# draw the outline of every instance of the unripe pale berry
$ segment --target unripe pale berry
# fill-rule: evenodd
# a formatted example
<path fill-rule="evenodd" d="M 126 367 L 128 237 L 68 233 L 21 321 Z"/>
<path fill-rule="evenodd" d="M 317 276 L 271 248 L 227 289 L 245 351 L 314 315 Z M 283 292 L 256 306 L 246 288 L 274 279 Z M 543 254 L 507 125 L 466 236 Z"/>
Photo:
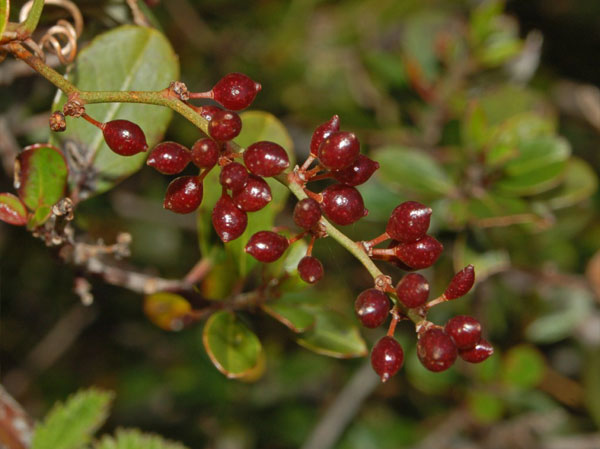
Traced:
<path fill-rule="evenodd" d="M 388 336 L 384 336 L 375 344 L 371 352 L 371 363 L 374 370 L 380 377 L 382 382 L 385 382 L 398 372 L 402 366 L 404 359 L 404 354 L 401 345 L 392 337 Z"/>
<path fill-rule="evenodd" d="M 394 209 L 389 219 L 386 227 L 386 231 L 390 237 L 403 243 L 412 243 L 424 237 L 430 225 L 430 217 L 432 212 L 431 208 L 427 207 L 420 203 L 412 201 L 408 201 L 401 204 Z"/>
<path fill-rule="evenodd" d="M 222 195 L 214 206 L 212 213 L 212 222 L 214 228 L 221 240 L 225 243 L 233 240 L 237 238 L 245 231 L 247 224 L 247 214 L 236 206 L 231 197 L 227 195 Z"/>
<path fill-rule="evenodd" d="M 237 111 L 248 107 L 253 101 L 257 94 L 261 89 L 261 85 L 244 74 L 238 73 L 231 73 L 226 75 L 213 87 L 212 91 L 214 100 L 222 104 L 225 108 Z"/>
<path fill-rule="evenodd" d="M 251 145 L 244 151 L 243 155 L 244 163 L 250 172 L 258 176 L 268 177 L 277 175 L 283 172 L 289 165 L 289 158 L 284 148 L 274 142 L 266 141 L 260 141 Z"/>
<path fill-rule="evenodd" d="M 321 207 L 324 213 L 330 220 L 339 225 L 350 225 L 368 214 L 368 210 L 365 209 L 363 199 L 359 191 L 353 187 L 340 184 L 335 184 L 329 186 L 322 191 L 323 200 Z"/>
<path fill-rule="evenodd" d="M 398 283 L 396 287 L 396 292 L 400 301 L 408 308 L 414 308 L 423 305 L 427 300 L 430 288 L 427 280 L 422 275 L 415 273 L 409 273 L 402 278 Z"/>
<path fill-rule="evenodd" d="M 203 185 L 198 176 L 183 176 L 175 179 L 170 183 L 167 189 L 163 206 L 164 208 L 180 214 L 186 214 L 195 211 L 201 203 L 203 195 Z"/>
<path fill-rule="evenodd" d="M 185 169 L 191 159 L 191 151 L 184 146 L 176 142 L 169 142 L 163 142 L 154 147 L 150 153 L 147 160 L 147 164 L 163 174 L 171 175 L 179 173 Z"/>
<path fill-rule="evenodd" d="M 417 344 L 417 355 L 424 367 L 433 372 L 440 372 L 450 368 L 456 359 L 458 354 L 457 349 L 452 340 L 442 329 L 437 328 L 433 328 L 425 331 L 420 335 Z"/>
<path fill-rule="evenodd" d="M 359 154 L 360 150 L 360 144 L 355 134 L 348 132 L 337 132 L 332 134 L 320 144 L 317 154 L 320 162 L 326 168 L 332 170 L 340 170 L 346 168 L 355 161 Z"/>
<path fill-rule="evenodd" d="M 312 256 L 304 256 L 300 261 L 297 268 L 301 279 L 306 282 L 310 284 L 316 283 L 323 277 L 324 271 L 322 263 L 316 258 Z"/>
<path fill-rule="evenodd" d="M 359 294 L 355 301 L 355 312 L 364 327 L 375 328 L 380 326 L 386 321 L 390 308 L 389 300 L 386 294 L 381 291 L 373 288 L 364 291 Z"/>
<path fill-rule="evenodd" d="M 260 231 L 252 235 L 245 247 L 245 252 L 251 255 L 259 261 L 261 262 L 268 263 L 273 262 L 281 257 L 289 245 L 288 239 L 281 235 L 271 231 Z"/>
<path fill-rule="evenodd" d="M 473 265 L 468 265 L 462 270 L 455 274 L 447 288 L 444 293 L 444 296 L 449 300 L 458 298 L 463 296 L 468 293 L 474 284 L 475 278 L 475 273 Z"/>
<path fill-rule="evenodd" d="M 101 127 L 105 141 L 110 149 L 117 154 L 124 156 L 131 156 L 146 151 L 148 147 L 144 133 L 140 127 L 136 124 L 127 120 L 114 120 L 103 124 Z"/>
<path fill-rule="evenodd" d="M 460 350 L 465 350 L 473 348 L 480 340 L 481 336 L 481 324 L 475 318 L 468 316 L 460 315 L 452 318 L 446 323 L 445 330 L 447 334 L 451 337 L 456 346 Z"/>

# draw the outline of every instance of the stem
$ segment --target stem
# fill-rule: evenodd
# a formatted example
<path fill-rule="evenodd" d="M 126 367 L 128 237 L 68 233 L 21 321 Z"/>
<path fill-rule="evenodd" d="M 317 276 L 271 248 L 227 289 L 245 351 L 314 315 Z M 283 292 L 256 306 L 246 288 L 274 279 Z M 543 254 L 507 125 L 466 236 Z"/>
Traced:
<path fill-rule="evenodd" d="M 42 12 L 44 5 L 44 0 L 34 0 L 30 11 L 27 18 L 20 28 L 28 36 L 30 36 L 36 28 L 39 22 Z"/>

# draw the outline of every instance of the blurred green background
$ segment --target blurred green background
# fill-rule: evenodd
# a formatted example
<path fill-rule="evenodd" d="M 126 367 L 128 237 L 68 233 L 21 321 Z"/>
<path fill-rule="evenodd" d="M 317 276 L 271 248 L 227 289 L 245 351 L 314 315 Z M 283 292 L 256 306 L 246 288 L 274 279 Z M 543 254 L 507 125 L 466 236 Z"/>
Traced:
<path fill-rule="evenodd" d="M 201 325 L 172 334 L 157 328 L 143 314 L 141 295 L 93 281 L 94 305 L 84 307 L 72 290 L 77 273 L 21 228 L 0 224 L 0 381 L 34 417 L 42 417 L 54 403 L 80 388 L 93 385 L 117 392 L 107 431 L 123 425 L 159 433 L 195 448 L 300 448 L 335 404 L 355 389 L 366 397 L 354 402 L 355 417 L 333 416 L 342 431 L 331 448 L 600 448 L 600 225 L 596 187 L 600 161 L 600 67 L 596 61 L 600 48 L 599 1 L 530 0 L 501 3 L 458 1 L 218 1 L 164 0 L 149 10 L 181 59 L 181 78 L 192 91 L 208 90 L 225 72 L 240 71 L 262 83 L 263 89 L 251 108 L 275 113 L 291 133 L 299 162 L 306 156 L 312 130 L 335 113 L 361 140 L 364 151 L 383 165 L 372 181 L 360 188 L 371 214 L 345 231 L 358 240 L 379 235 L 393 206 L 410 198 L 434 207 L 433 233 L 447 248 L 441 260 L 425 273 L 439 293 L 455 271 L 471 261 L 478 267 L 478 284 L 470 296 L 434 309 L 432 320 L 440 324 L 453 314 L 468 313 L 479 318 L 497 353 L 477 367 L 458 364 L 441 375 L 424 371 L 414 353 L 414 332 L 405 323 L 399 328 L 407 359 L 401 372 L 388 384 L 378 385 L 360 369 L 367 359 L 339 360 L 318 355 L 296 345 L 292 333 L 263 313 L 244 315 L 267 349 L 267 371 L 255 384 L 226 380 L 209 362 L 201 343 Z M 79 229 L 110 243 L 120 230 L 133 234 L 131 265 L 165 277 L 182 277 L 199 257 L 194 218 L 169 216 L 159 207 L 169 179 L 145 168 L 110 191 L 83 203 L 76 218 Z M 0 67 L 0 143 L 3 153 L 47 138 L 47 117 L 55 90 L 47 81 L 18 73 L 8 59 Z M 354 320 L 352 307 L 355 296 L 370 285 L 368 273 L 333 241 L 325 239 L 315 249 L 327 272 L 318 289 L 305 292 Z M 87 22 L 82 42 L 132 18 L 123 1 L 77 1 Z M 174 117 L 165 138 L 190 145 L 199 133 L 181 117 Z M 10 160 L 7 155 L 0 181 L 0 191 L 11 191 Z M 370 346 L 383 332 L 377 330 L 362 332 Z M 278 221 L 290 224 L 291 202 Z M 385 267 L 398 280 L 401 271 Z M 44 19 L 52 23 L 52 8 Z"/>

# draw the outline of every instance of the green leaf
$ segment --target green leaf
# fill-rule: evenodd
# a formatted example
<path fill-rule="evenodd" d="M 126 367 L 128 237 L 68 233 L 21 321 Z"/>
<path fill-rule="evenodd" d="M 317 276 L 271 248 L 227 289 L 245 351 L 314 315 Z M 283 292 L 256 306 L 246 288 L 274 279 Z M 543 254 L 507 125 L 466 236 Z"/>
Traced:
<path fill-rule="evenodd" d="M 497 85 L 492 89 L 483 93 L 479 99 L 481 106 L 484 110 L 490 126 L 498 125 L 519 114 L 526 113 L 533 111 L 544 110 L 545 102 L 542 96 L 537 92 L 518 85 L 510 84 L 505 84 L 501 85 Z"/>
<path fill-rule="evenodd" d="M 553 209 L 558 209 L 572 206 L 584 200 L 592 195 L 597 190 L 598 184 L 598 178 L 594 170 L 588 163 L 581 159 L 576 157 L 571 157 L 567 164 L 562 184 L 555 191 L 549 192 L 550 197 L 547 201 L 549 206 Z"/>
<path fill-rule="evenodd" d="M 63 197 L 67 181 L 68 170 L 64 155 L 56 148 L 47 144 L 37 144 L 25 148 L 23 152 L 18 155 L 16 162 L 18 193 L 22 201 L 33 214 L 29 222 L 29 227 L 36 227 L 42 224 L 48 218 L 52 206 Z"/>
<path fill-rule="evenodd" d="M 501 14 L 504 8 L 504 2 L 500 0 L 489 0 L 480 3 L 477 7 L 473 9 L 470 19 L 469 28 L 470 38 L 473 45 L 482 45 L 494 28 L 494 23 Z"/>
<path fill-rule="evenodd" d="M 82 90 L 97 91 L 119 91 L 136 90 L 145 91 L 160 90 L 167 87 L 171 81 L 178 79 L 179 73 L 178 60 L 166 38 L 159 32 L 152 28 L 126 25 L 98 35 L 87 47 L 80 52 L 67 78 Z M 68 117 L 66 132 L 53 134 L 52 141 L 63 148 L 66 144 L 74 145 L 83 156 L 92 162 L 92 168 L 97 176 L 89 182 L 89 194 L 100 193 L 113 187 L 116 183 L 140 169 L 147 155 L 143 153 L 128 157 L 119 156 L 110 150 L 104 141 L 101 131 L 85 121 Z M 171 112 L 168 108 L 151 105 L 126 103 L 86 104 L 86 112 L 98 121 L 105 122 L 116 119 L 125 119 L 135 122 L 144 130 L 149 147 L 153 147 L 162 137 L 172 116 Z M 61 110 L 67 96 L 60 94 L 53 105 L 53 110 Z"/>
<path fill-rule="evenodd" d="M 184 328 L 186 317 L 192 309 L 190 303 L 182 296 L 174 293 L 166 292 L 160 292 L 145 297 L 144 304 L 144 311 L 147 316 L 154 324 L 162 329 L 169 331 L 178 331 Z"/>
<path fill-rule="evenodd" d="M 149 434 L 143 433 L 135 429 L 117 429 L 114 436 L 104 435 L 99 441 L 94 444 L 94 449 L 186 449 L 185 445 L 167 440 L 158 435 Z"/>
<path fill-rule="evenodd" d="M 77 449 L 90 442 L 95 431 L 105 422 L 112 397 L 111 393 L 94 389 L 88 389 L 77 393 L 69 398 L 64 404 L 60 403 L 56 404 L 46 417 L 43 423 L 36 427 L 32 442 L 31 449 Z"/>
<path fill-rule="evenodd" d="M 374 153 L 373 158 L 381 165 L 377 173 L 380 179 L 391 187 L 404 191 L 433 196 L 448 195 L 455 189 L 447 174 L 437 162 L 423 150 L 401 147 L 384 147 Z"/>
<path fill-rule="evenodd" d="M 343 316 L 336 312 L 328 310 L 321 310 L 315 311 L 316 319 L 314 327 L 300 338 L 298 342 L 301 346 L 320 354 L 338 358 L 347 358 L 360 357 L 364 356 L 368 353 L 366 345 L 357 327 Z"/>
<path fill-rule="evenodd" d="M 488 128 L 487 119 L 484 111 L 478 102 L 473 102 L 469 107 L 466 115 L 461 124 L 461 134 L 462 142 L 470 148 L 478 150 L 483 148 L 486 144 L 490 137 Z"/>
<path fill-rule="evenodd" d="M 261 344 L 257 336 L 230 311 L 220 311 L 215 313 L 207 320 L 203 332 L 203 343 L 209 357 L 218 370 L 229 378 L 240 378 L 246 375 L 259 364 L 262 350 Z"/>
<path fill-rule="evenodd" d="M 455 242 L 453 258 L 455 262 L 455 269 L 457 270 L 471 263 L 475 267 L 476 277 L 476 281 L 479 282 L 494 274 L 505 270 L 511 266 L 509 251 L 503 250 L 491 250 L 483 252 L 478 252 L 466 245 L 465 241 L 460 239 Z"/>
<path fill-rule="evenodd" d="M 600 382 L 597 381 L 600 379 L 600 350 L 596 347 L 583 359 L 586 361 L 584 382 L 585 390 L 585 402 L 590 414 L 597 426 L 600 426 Z"/>
<path fill-rule="evenodd" d="M 286 293 L 277 299 L 262 305 L 264 311 L 296 333 L 302 333 L 313 327 L 315 323 L 315 317 L 313 313 L 308 310 L 305 306 L 307 302 L 306 297 L 312 294 L 310 290 L 300 293 Z"/>
<path fill-rule="evenodd" d="M 401 41 L 405 53 L 417 64 L 425 79 L 430 82 L 436 79 L 439 71 L 439 64 L 435 50 L 435 40 L 439 32 L 447 22 L 447 18 L 443 14 L 430 10 L 422 13 L 414 14 L 410 19 L 405 22 L 405 28 L 403 37 Z"/>
<path fill-rule="evenodd" d="M 27 211 L 24 203 L 16 196 L 10 193 L 0 193 L 0 220 L 13 225 L 24 226 L 27 222 Z"/>
<path fill-rule="evenodd" d="M 0 36 L 1 36 L 5 29 L 8 22 L 9 16 L 10 4 L 9 0 L 0 0 Z"/>
<path fill-rule="evenodd" d="M 502 378 L 505 384 L 524 389 L 529 389 L 538 385 L 542 380 L 544 376 L 546 368 L 546 364 L 544 358 L 536 348 L 530 345 L 522 344 L 509 349 L 504 358 L 502 370 Z"/>
<path fill-rule="evenodd" d="M 468 408 L 472 415 L 481 423 L 490 423 L 496 421 L 501 418 L 504 410 L 504 402 L 494 394 L 484 391 L 471 391 L 468 396 L 467 400 Z"/>

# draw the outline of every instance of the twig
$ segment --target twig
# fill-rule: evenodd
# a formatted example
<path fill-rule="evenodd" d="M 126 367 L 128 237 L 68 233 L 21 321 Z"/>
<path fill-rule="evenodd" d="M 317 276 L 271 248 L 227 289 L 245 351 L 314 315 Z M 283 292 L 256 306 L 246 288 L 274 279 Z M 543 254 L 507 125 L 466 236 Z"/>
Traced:
<path fill-rule="evenodd" d="M 131 10 L 133 16 L 133 20 L 135 24 L 140 26 L 149 27 L 150 24 L 145 16 L 140 9 L 138 5 L 138 0 L 126 0 L 128 5 Z"/>
<path fill-rule="evenodd" d="M 27 449 L 31 443 L 33 432 L 33 425 L 31 420 L 22 408 L 4 388 L 1 384 L 0 387 L 0 448 L 5 449 Z"/>

